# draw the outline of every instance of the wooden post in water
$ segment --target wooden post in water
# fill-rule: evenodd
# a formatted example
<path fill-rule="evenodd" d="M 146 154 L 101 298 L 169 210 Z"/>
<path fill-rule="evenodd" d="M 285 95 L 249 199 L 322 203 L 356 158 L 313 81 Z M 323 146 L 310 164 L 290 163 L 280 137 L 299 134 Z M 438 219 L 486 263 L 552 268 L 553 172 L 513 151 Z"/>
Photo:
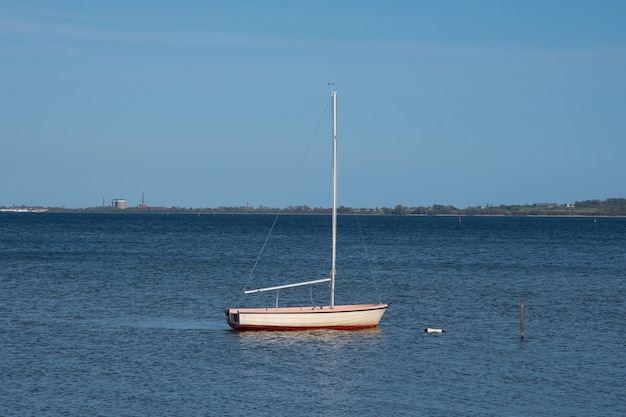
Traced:
<path fill-rule="evenodd" d="M 520 339 L 524 339 L 524 299 L 522 298 L 519 302 L 519 331 Z"/>

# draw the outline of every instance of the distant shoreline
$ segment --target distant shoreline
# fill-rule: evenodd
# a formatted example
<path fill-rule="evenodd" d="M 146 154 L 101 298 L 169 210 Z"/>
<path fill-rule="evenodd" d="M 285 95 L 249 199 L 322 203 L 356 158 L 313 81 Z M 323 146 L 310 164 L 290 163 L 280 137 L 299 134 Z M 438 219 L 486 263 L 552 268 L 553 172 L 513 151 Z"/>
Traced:
<path fill-rule="evenodd" d="M 392 208 L 385 207 L 367 208 L 355 208 L 343 206 L 338 207 L 338 215 L 390 215 L 413 216 L 531 216 L 594 217 L 626 217 L 626 198 L 612 198 L 604 200 L 587 200 L 571 204 L 541 203 L 530 205 L 508 205 L 477 207 L 470 207 L 461 209 L 448 205 L 439 205 L 411 207 L 404 206 L 399 204 Z M 332 209 L 320 207 L 311 208 L 305 205 L 291 206 L 284 208 L 274 208 L 262 206 L 255 208 L 247 206 L 223 206 L 216 208 L 156 207 L 142 206 L 123 208 L 103 206 L 84 208 L 46 207 L 33 206 L 7 207 L 0 207 L 0 212 L 30 212 L 41 213 L 45 212 L 80 213 L 157 213 L 218 214 L 307 214 L 315 215 L 330 214 Z"/>
<path fill-rule="evenodd" d="M 0 215 L 5 213 L 16 214 L 40 214 L 44 213 L 55 214 L 100 214 L 123 215 L 164 215 L 231 216 L 235 215 L 240 216 L 261 215 L 266 216 L 278 215 L 293 216 L 327 216 L 331 213 L 314 212 L 312 213 L 300 213 L 283 211 L 274 213 L 266 212 L 220 212 L 196 210 L 191 211 L 175 210 L 160 210 L 144 211 L 124 209 L 113 211 L 106 210 L 104 211 L 73 209 L 67 210 L 54 210 L 33 212 L 23 211 L 1 211 Z M 567 218 L 626 218 L 626 214 L 597 214 L 592 213 L 586 214 L 434 214 L 396 214 L 374 213 L 338 213 L 339 216 L 369 216 L 392 217 L 446 217 L 453 218 L 502 217 Z"/>

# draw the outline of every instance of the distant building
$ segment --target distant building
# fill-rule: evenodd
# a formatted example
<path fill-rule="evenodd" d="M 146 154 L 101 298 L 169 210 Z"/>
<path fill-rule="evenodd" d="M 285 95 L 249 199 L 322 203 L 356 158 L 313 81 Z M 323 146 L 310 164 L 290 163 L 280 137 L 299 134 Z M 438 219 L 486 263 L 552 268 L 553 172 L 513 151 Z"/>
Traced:
<path fill-rule="evenodd" d="M 144 194 L 142 191 L 142 198 L 141 203 L 138 207 L 138 208 L 143 209 L 147 208 L 147 204 L 146 206 L 144 199 Z"/>
<path fill-rule="evenodd" d="M 126 209 L 127 207 L 127 200 L 125 199 L 113 199 L 112 202 L 112 207 L 120 209 Z"/>
<path fill-rule="evenodd" d="M 559 206 L 555 203 L 536 203 L 532 205 L 534 206 L 532 207 L 539 208 L 553 208 Z"/>

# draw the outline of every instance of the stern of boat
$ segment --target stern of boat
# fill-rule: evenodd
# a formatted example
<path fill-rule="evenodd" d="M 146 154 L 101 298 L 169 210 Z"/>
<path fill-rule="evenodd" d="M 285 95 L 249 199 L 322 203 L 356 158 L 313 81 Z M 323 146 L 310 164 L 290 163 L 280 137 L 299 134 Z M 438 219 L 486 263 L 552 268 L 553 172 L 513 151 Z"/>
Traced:
<path fill-rule="evenodd" d="M 231 328 L 236 329 L 239 325 L 239 314 L 237 311 L 230 309 L 225 309 L 224 312 L 226 317 L 226 321 L 227 323 Z"/>

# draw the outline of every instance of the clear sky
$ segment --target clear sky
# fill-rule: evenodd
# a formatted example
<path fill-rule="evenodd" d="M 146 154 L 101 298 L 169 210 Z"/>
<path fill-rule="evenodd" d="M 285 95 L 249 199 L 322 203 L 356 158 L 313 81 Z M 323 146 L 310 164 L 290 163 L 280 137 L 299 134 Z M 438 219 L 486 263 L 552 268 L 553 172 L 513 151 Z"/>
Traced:
<path fill-rule="evenodd" d="M 0 1 L 0 206 L 26 205 L 90 207 L 124 197 L 130 206 L 139 204 L 144 191 L 147 205 L 184 207 L 330 205 L 330 153 L 329 81 L 338 92 L 339 204 L 354 207 L 384 207 L 448 204 L 458 207 L 545 202 L 568 203 L 582 200 L 626 197 L 626 7 L 625 1 L 247 1 Z"/>

